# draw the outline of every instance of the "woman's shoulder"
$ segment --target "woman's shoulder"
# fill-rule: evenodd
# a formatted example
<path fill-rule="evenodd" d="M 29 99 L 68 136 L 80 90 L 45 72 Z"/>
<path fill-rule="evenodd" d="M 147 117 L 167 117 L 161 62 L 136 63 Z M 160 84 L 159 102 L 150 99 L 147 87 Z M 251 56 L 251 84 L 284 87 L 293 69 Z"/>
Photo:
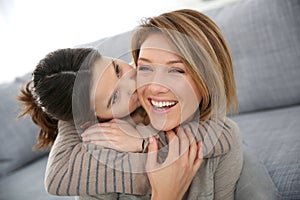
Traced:
<path fill-rule="evenodd" d="M 232 138 L 232 146 L 230 151 L 228 152 L 231 153 L 238 152 L 236 153 L 241 154 L 242 154 L 242 137 L 240 129 L 237 123 L 231 119 L 227 117 L 225 121 L 226 125 L 231 128 L 230 129 Z"/>
<path fill-rule="evenodd" d="M 225 126 L 229 128 L 233 134 L 234 132 L 235 136 L 236 134 L 239 135 L 241 134 L 239 126 L 235 121 L 228 117 L 226 117 L 225 120 Z"/>

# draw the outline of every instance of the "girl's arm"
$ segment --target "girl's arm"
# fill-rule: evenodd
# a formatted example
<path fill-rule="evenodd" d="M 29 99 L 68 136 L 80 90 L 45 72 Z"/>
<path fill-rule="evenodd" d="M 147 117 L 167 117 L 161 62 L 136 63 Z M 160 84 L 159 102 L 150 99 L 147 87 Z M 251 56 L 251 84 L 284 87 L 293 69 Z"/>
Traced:
<path fill-rule="evenodd" d="M 241 137 L 240 132 L 236 124 L 230 120 L 228 120 L 228 124 L 231 128 L 233 138 L 231 150 L 227 154 L 222 156 L 218 158 L 218 165 L 214 166 L 215 170 L 214 175 L 214 199 L 218 200 L 229 199 L 234 199 L 234 192 L 236 188 L 236 184 L 240 176 L 243 164 L 243 158 L 242 141 Z"/>
<path fill-rule="evenodd" d="M 196 141 L 202 141 L 203 147 L 203 157 L 206 158 L 212 158 L 221 156 L 226 154 L 230 151 L 232 143 L 233 143 L 233 139 L 231 127 L 226 124 L 225 120 L 215 119 L 210 119 L 212 120 L 200 121 L 194 121 L 183 125 L 182 124 L 183 128 L 188 127 L 191 129 L 193 134 L 196 139 Z"/>
<path fill-rule="evenodd" d="M 45 186 L 47 191 L 54 195 L 66 195 L 70 196 L 87 195 L 95 195 L 110 192 L 117 192 L 133 194 L 146 194 L 150 193 L 151 188 L 147 178 L 144 167 L 146 160 L 145 154 L 133 153 L 122 153 L 114 150 L 101 147 L 94 144 L 87 143 L 83 143 L 74 125 L 69 123 L 59 121 L 59 134 L 51 150 L 46 172 Z M 191 122 L 188 125 L 191 129 L 197 141 L 201 140 L 202 142 L 204 157 L 210 157 L 222 155 L 227 153 L 231 147 L 232 138 L 230 128 L 219 122 L 204 122 L 200 124 Z M 127 140 L 119 140 L 126 144 Z"/>
<path fill-rule="evenodd" d="M 147 148 L 147 140 L 140 139 L 142 138 L 140 137 L 147 138 L 151 136 L 157 134 L 162 137 L 159 138 L 165 146 L 168 143 L 165 134 L 160 134 L 150 126 L 140 126 L 134 127 L 126 121 L 120 120 L 112 120 L 112 121 L 104 123 L 97 124 L 87 129 L 83 134 L 83 140 L 103 147 L 110 148 L 125 152 L 127 151 L 136 152 L 144 152 Z M 226 154 L 230 151 L 232 142 L 232 131 L 230 127 L 223 121 L 219 120 L 209 120 L 205 121 L 193 121 L 182 125 L 181 127 L 186 128 L 186 127 L 190 128 L 197 142 L 202 140 L 203 146 L 204 158 L 209 158 L 218 157 Z"/>
<path fill-rule="evenodd" d="M 59 133 L 50 152 L 45 177 L 45 188 L 51 195 L 74 196 L 95 195 L 113 192 L 136 194 L 145 194 L 150 193 L 150 185 L 146 174 L 137 172 L 144 172 L 144 168 L 146 160 L 143 154 L 122 153 L 111 149 L 102 148 L 92 144 L 83 143 L 73 124 L 65 122 L 59 121 Z"/>

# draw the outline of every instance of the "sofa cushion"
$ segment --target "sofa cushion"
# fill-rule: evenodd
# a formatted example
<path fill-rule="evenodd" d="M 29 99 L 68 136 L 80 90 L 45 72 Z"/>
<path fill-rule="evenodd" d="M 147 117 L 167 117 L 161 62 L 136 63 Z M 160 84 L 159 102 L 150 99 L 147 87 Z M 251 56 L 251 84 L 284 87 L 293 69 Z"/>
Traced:
<path fill-rule="evenodd" d="M 254 113 L 243 114 L 231 118 L 239 124 L 246 147 L 252 150 L 258 157 L 258 158 L 266 167 L 274 183 L 281 195 L 283 199 L 300 199 L 300 166 L 299 168 L 300 158 L 299 154 L 300 150 L 300 139 L 299 135 L 300 131 L 299 121 L 300 117 L 300 105 L 296 106 Z"/>
<path fill-rule="evenodd" d="M 235 193 L 235 200 L 256 200 L 260 199 L 267 200 L 275 200 L 280 198 L 280 195 L 269 174 L 266 168 L 262 162 L 258 159 L 255 153 L 247 146 L 243 144 L 243 168 L 237 186 Z"/>
<path fill-rule="evenodd" d="M 232 55 L 235 68 L 238 98 L 239 100 L 240 113 L 286 106 L 292 105 L 300 103 L 300 64 L 299 60 L 300 50 L 300 0 L 241 0 L 224 6 L 220 8 L 204 12 L 209 16 L 218 24 L 227 39 Z"/>
<path fill-rule="evenodd" d="M 10 83 L 5 83 L 0 85 L 0 110 L 1 116 L 0 125 L 1 129 L 0 134 L 0 177 L 1 177 L 10 172 L 39 157 L 46 154 L 43 152 L 32 151 L 32 147 L 35 143 L 38 132 L 38 128 L 32 122 L 28 117 L 22 118 L 18 120 L 17 116 L 20 111 L 19 102 L 15 99 L 19 92 L 20 87 L 26 83 L 26 82 L 31 79 L 30 73 L 22 77 L 16 79 Z"/>
<path fill-rule="evenodd" d="M 65 200 L 69 199 L 70 200 L 74 200 L 74 197 L 65 197 L 53 196 L 47 193 L 44 187 L 44 179 L 47 161 L 48 156 L 40 159 L 38 159 L 35 162 L 25 166 L 10 175 L 0 179 L 0 192 L 1 196 L 0 199 L 5 200 Z"/>

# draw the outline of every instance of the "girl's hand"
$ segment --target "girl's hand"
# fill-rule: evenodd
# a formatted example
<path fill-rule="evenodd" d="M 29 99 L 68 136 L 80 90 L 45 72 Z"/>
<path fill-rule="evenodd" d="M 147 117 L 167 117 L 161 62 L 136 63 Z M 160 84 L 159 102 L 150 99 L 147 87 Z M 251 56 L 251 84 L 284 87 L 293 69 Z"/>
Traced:
<path fill-rule="evenodd" d="M 84 142 L 89 142 L 106 148 L 110 148 L 122 152 L 142 152 L 142 146 L 143 140 L 137 130 L 132 125 L 125 121 L 117 119 L 114 119 L 110 121 L 105 123 L 99 123 L 92 126 L 86 129 L 81 135 Z"/>
<path fill-rule="evenodd" d="M 174 131 L 168 131 L 167 134 L 169 141 L 169 150 L 168 155 L 164 163 L 160 164 L 157 161 L 157 157 L 158 145 L 154 136 L 149 139 L 148 153 L 147 168 L 147 173 L 152 189 L 152 200 L 167 199 L 181 199 L 187 190 L 191 183 L 196 173 L 201 165 L 203 161 L 203 154 L 201 145 L 201 141 L 197 145 L 191 132 L 189 128 L 185 128 L 185 130 L 179 128 L 176 135 Z"/>

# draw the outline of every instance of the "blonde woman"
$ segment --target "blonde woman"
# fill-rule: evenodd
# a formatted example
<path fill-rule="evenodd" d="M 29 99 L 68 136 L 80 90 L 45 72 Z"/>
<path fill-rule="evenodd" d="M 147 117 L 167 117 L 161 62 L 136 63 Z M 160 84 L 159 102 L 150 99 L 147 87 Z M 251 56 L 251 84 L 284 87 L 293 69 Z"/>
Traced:
<path fill-rule="evenodd" d="M 156 17 L 150 18 L 137 28 L 132 40 L 133 57 L 137 68 L 137 90 L 140 101 L 147 113 L 153 126 L 164 131 L 171 130 L 182 122 L 190 119 L 191 115 L 184 115 L 186 110 L 195 111 L 199 108 L 193 117 L 197 118 L 201 121 L 212 120 L 216 118 L 224 119 L 226 125 L 230 129 L 233 140 L 231 150 L 225 155 L 215 158 L 206 158 L 188 187 L 176 187 L 180 180 L 185 180 L 178 171 L 178 176 L 170 175 L 173 168 L 168 171 L 165 167 L 161 170 L 155 170 L 163 165 L 156 161 L 157 143 L 154 137 L 148 148 L 149 152 L 155 152 L 148 155 L 148 175 L 152 188 L 152 199 L 234 199 L 234 191 L 242 169 L 242 147 L 241 136 L 237 125 L 226 116 L 231 110 L 237 110 L 237 100 L 234 73 L 230 54 L 223 35 L 215 23 L 206 16 L 194 10 L 184 9 L 162 14 Z M 161 102 L 171 102 L 172 106 L 163 109 L 156 107 Z"/>

